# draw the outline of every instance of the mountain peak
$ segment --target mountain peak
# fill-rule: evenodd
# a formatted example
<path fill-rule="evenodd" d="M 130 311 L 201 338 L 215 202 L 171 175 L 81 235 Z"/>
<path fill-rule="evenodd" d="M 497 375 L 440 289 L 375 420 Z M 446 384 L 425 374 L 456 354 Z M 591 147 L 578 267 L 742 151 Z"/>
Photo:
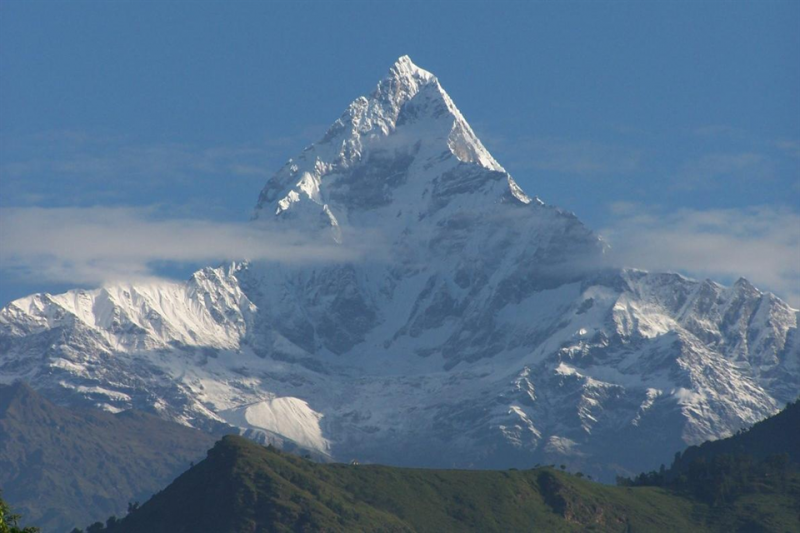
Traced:
<path fill-rule="evenodd" d="M 403 55 L 396 60 L 390 70 L 390 75 L 397 77 L 412 77 L 430 80 L 436 78 L 433 74 L 415 64 L 408 55 Z"/>
<path fill-rule="evenodd" d="M 412 205 L 417 206 L 431 201 L 427 195 L 433 180 L 461 164 L 475 165 L 480 170 L 505 174 L 505 178 L 492 195 L 499 198 L 509 194 L 524 203 L 532 202 L 482 144 L 452 100 L 432 73 L 414 64 L 408 55 L 397 59 L 370 94 L 355 99 L 318 142 L 308 147 L 297 157 L 291 160 L 263 187 L 253 218 L 260 218 L 265 212 L 295 219 L 299 216 L 315 225 L 321 218 L 324 225 L 336 228 L 347 219 L 346 212 L 369 210 L 393 204 L 394 213 Z M 485 174 L 482 183 L 487 184 L 496 180 Z M 471 190 L 476 191 L 481 187 L 474 185 Z"/>
<path fill-rule="evenodd" d="M 414 68 L 420 68 L 416 66 L 408 55 L 401 55 L 396 61 L 394 65 L 396 67 L 399 65 L 406 65 L 410 66 Z"/>
<path fill-rule="evenodd" d="M 416 97 L 426 86 L 433 86 L 434 94 L 444 95 L 444 91 L 433 74 L 415 65 L 408 56 L 404 54 L 392 66 L 387 74 L 379 83 L 369 99 L 357 100 L 353 104 L 366 103 L 367 116 L 372 119 L 368 123 L 379 123 L 385 122 L 385 127 L 380 128 L 386 133 L 393 130 L 404 105 Z"/>
<path fill-rule="evenodd" d="M 419 67 L 411 61 L 409 56 L 403 55 L 393 64 L 388 73 L 380 82 L 371 96 L 372 100 L 377 101 L 392 121 L 396 121 L 402 106 L 412 99 L 426 86 L 436 84 L 437 92 L 444 93 L 439 85 L 436 77 L 430 72 Z"/>
<path fill-rule="evenodd" d="M 399 58 L 390 69 L 388 76 L 379 83 L 371 99 L 390 119 L 392 126 L 389 130 L 393 131 L 405 124 L 417 122 L 427 122 L 429 130 L 440 130 L 439 138 L 446 141 L 446 147 L 458 160 L 479 165 L 489 170 L 503 172 L 503 167 L 494 159 L 475 134 L 451 98 L 441 85 L 435 75 L 413 63 L 409 56 L 405 55 Z"/>
<path fill-rule="evenodd" d="M 415 64 L 413 62 L 408 55 L 403 55 L 392 65 L 387 76 L 383 81 L 395 81 L 407 87 L 412 87 L 416 90 L 422 85 L 435 81 L 436 77 L 430 72 L 421 68 Z"/>

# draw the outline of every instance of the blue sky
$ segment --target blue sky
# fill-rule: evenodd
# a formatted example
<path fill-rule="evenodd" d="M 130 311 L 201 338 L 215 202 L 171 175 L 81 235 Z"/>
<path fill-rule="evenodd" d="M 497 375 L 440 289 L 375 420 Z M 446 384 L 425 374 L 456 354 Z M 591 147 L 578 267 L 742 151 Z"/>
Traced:
<path fill-rule="evenodd" d="M 290 157 L 315 140 L 355 97 L 368 93 L 397 57 L 408 53 L 417 64 L 435 73 L 491 152 L 529 193 L 569 210 L 606 236 L 633 266 L 673 270 L 730 283 L 740 274 L 800 305 L 800 2 L 270 2 L 5 2 L 0 3 L 0 305 L 25 294 L 103 282 L 104 257 L 97 258 L 92 270 L 40 268 L 45 259 L 13 248 L 20 239 L 38 240 L 31 229 L 57 223 L 68 230 L 70 221 L 123 213 L 121 220 L 153 230 L 158 221 L 191 220 L 191 224 L 236 224 L 246 221 L 264 181 Z M 145 254 L 138 272 L 184 277 L 205 257 L 163 258 Z"/>

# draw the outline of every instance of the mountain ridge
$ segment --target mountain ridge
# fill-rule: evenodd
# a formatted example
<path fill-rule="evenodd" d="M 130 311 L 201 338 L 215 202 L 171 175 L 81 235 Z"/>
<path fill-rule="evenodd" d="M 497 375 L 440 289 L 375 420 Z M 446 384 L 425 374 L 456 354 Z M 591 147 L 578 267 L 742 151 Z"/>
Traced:
<path fill-rule="evenodd" d="M 111 411 L 135 407 L 190 426 L 211 430 L 231 426 L 259 441 L 311 449 L 322 456 L 412 466 L 503 468 L 541 462 L 563 462 L 606 480 L 653 468 L 683 446 L 725 436 L 774 413 L 800 389 L 800 344 L 796 309 L 742 281 L 730 287 L 673 274 L 651 273 L 608 265 L 605 243 L 575 216 L 527 195 L 484 148 L 435 77 L 402 57 L 369 97 L 357 98 L 321 139 L 286 164 L 264 185 L 253 216 L 268 231 L 292 231 L 344 247 L 379 235 L 383 251 L 332 264 L 237 263 L 198 271 L 185 283 L 117 284 L 95 290 L 22 298 L 0 310 L 0 381 L 25 379 L 58 403 L 89 404 Z"/>
<path fill-rule="evenodd" d="M 40 396 L 27 384 L 20 382 L 10 385 L 0 385 L 0 486 L 3 490 L 3 496 L 24 518 L 27 523 L 42 527 L 46 531 L 63 531 L 112 514 L 122 515 L 130 502 L 146 499 L 190 466 L 191 461 L 200 460 L 217 437 L 179 425 L 170 423 L 152 415 L 130 411 L 113 414 L 94 409 L 67 409 L 54 405 Z"/>

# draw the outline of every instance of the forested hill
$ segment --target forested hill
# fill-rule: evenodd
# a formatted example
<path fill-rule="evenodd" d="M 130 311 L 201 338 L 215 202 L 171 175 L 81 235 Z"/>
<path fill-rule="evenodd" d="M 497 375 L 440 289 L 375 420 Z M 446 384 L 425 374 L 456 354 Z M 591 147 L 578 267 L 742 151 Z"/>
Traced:
<path fill-rule="evenodd" d="M 721 485 L 737 484 L 737 490 L 751 490 L 755 478 L 769 478 L 773 473 L 780 474 L 800 469 L 800 399 L 787 405 L 781 412 L 727 438 L 689 447 L 683 452 L 677 452 L 671 467 L 642 474 L 633 479 L 617 478 L 618 484 L 632 486 L 667 486 L 686 489 L 691 484 L 693 489 L 709 489 L 708 478 Z"/>
<path fill-rule="evenodd" d="M 754 495 L 722 509 L 658 487 L 610 487 L 552 467 L 503 471 L 430 470 L 366 465 L 322 464 L 267 448 L 239 437 L 227 436 L 217 443 L 206 458 L 141 507 L 105 529 L 98 523 L 92 530 L 113 533 L 201 532 L 348 531 L 490 532 L 495 531 L 734 531 L 758 521 L 764 531 L 797 531 L 797 495 L 800 490 L 800 480 L 793 476 L 784 489 Z M 767 520 L 761 520 L 761 511 L 771 515 Z"/>
<path fill-rule="evenodd" d="M 677 453 L 671 468 L 641 474 L 633 479 L 618 478 L 618 484 L 630 488 L 659 487 L 710 506 L 718 518 L 733 509 L 739 514 L 738 531 L 800 531 L 800 444 L 800 404 L 796 401 L 788 406 L 780 413 L 726 439 L 688 448 L 684 453 Z M 782 518 L 793 518 L 790 522 L 782 525 Z"/>
<path fill-rule="evenodd" d="M 685 472 L 693 461 L 702 458 L 708 459 L 725 454 L 732 455 L 748 455 L 758 462 L 776 455 L 786 455 L 786 459 L 796 466 L 800 464 L 800 399 L 789 404 L 779 413 L 756 424 L 749 429 L 740 432 L 728 438 L 715 441 L 706 442 L 701 445 L 688 447 L 682 454 L 678 455 L 670 470 L 674 474 Z"/>

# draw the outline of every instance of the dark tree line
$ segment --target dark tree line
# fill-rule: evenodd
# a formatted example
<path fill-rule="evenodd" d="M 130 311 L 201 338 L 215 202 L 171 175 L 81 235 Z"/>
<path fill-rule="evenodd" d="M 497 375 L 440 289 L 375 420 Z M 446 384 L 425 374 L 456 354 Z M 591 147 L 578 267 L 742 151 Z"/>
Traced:
<path fill-rule="evenodd" d="M 107 519 L 105 523 L 98 521 L 88 526 L 85 530 L 77 527 L 73 529 L 70 533 L 101 533 L 113 530 L 114 528 L 120 521 L 116 516 L 112 515 Z M 138 509 L 140 505 L 139 502 L 129 502 L 127 512 L 130 513 Z"/>
<path fill-rule="evenodd" d="M 800 399 L 786 405 L 780 413 L 757 423 L 748 429 L 738 431 L 731 437 L 687 448 L 683 453 L 676 453 L 671 467 L 667 469 L 662 465 L 659 471 L 642 473 L 633 478 L 617 478 L 617 484 L 624 486 L 657 486 L 683 492 L 711 505 L 721 505 L 731 502 L 743 494 L 758 492 L 786 492 L 790 478 L 797 475 L 800 467 L 800 448 L 797 444 L 800 440 Z"/>
<path fill-rule="evenodd" d="M 617 477 L 617 484 L 623 486 L 658 486 L 684 492 L 710 505 L 721 505 L 730 503 L 743 494 L 765 491 L 783 491 L 787 489 L 789 476 L 797 469 L 789 460 L 789 453 L 771 455 L 759 462 L 748 454 L 722 454 L 711 457 L 700 456 L 687 464 L 680 462 L 680 454 L 676 454 L 676 460 L 668 471 L 663 465 L 660 470 L 640 474 L 633 479 Z"/>

